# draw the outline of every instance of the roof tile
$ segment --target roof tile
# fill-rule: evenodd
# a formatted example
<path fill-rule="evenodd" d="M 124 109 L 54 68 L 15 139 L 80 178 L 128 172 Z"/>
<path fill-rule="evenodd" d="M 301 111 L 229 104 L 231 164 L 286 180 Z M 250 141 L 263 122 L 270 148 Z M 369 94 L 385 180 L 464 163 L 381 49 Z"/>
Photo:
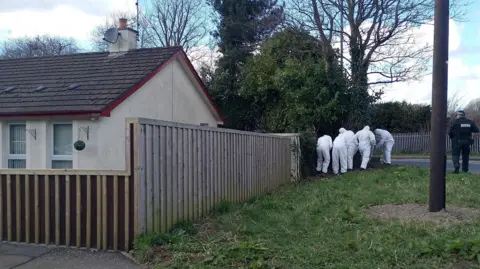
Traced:
<path fill-rule="evenodd" d="M 25 113 L 43 113 L 80 112 L 85 111 L 100 112 L 125 94 L 137 84 L 176 53 L 181 51 L 181 47 L 172 47 L 168 48 L 154 48 L 133 50 L 119 56 L 113 57 L 107 52 L 74 54 L 68 55 L 45 57 L 38 57 L 14 59 L 0 59 L 0 115 L 19 115 Z M 3 93 L 6 89 L 14 86 L 15 89 L 7 93 Z M 68 87 L 74 84 L 81 85 L 73 90 Z M 40 86 L 47 87 L 40 91 L 35 91 Z"/>

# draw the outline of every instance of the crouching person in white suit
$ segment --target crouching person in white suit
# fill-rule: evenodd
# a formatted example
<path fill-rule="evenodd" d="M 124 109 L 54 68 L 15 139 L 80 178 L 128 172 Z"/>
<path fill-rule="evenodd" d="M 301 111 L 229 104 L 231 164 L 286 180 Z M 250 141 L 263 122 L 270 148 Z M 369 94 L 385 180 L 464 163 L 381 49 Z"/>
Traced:
<path fill-rule="evenodd" d="M 336 176 L 339 172 L 339 169 L 341 174 L 343 174 L 347 172 L 347 146 L 344 134 L 339 134 L 335 139 L 333 142 L 332 159 L 332 166 L 333 172 Z"/>
<path fill-rule="evenodd" d="M 356 133 L 354 139 L 358 139 L 359 149 L 360 153 L 362 156 L 361 170 L 366 170 L 368 163 L 370 160 L 371 155 L 372 147 L 375 147 L 376 143 L 375 135 L 370 131 L 370 127 L 369 126 L 365 126 L 364 128 Z"/>
<path fill-rule="evenodd" d="M 394 139 L 390 132 L 386 130 L 380 129 L 375 129 L 375 133 L 380 139 L 380 140 L 377 146 L 382 149 L 383 157 L 383 163 L 386 164 L 391 164 L 391 155 L 392 149 L 394 145 Z"/>
<path fill-rule="evenodd" d="M 316 147 L 317 153 L 317 164 L 316 171 L 318 172 L 322 172 L 325 174 L 329 173 L 328 172 L 328 168 L 330 163 L 330 149 L 331 151 L 333 145 L 332 140 L 332 138 L 328 135 L 324 135 L 319 138 L 318 138 Z"/>
<path fill-rule="evenodd" d="M 346 141 L 347 149 L 347 170 L 353 170 L 353 158 L 356 153 L 358 150 L 358 141 L 355 136 L 354 132 L 350 130 L 346 130 L 345 128 L 340 128 L 339 133 L 344 135 Z"/>

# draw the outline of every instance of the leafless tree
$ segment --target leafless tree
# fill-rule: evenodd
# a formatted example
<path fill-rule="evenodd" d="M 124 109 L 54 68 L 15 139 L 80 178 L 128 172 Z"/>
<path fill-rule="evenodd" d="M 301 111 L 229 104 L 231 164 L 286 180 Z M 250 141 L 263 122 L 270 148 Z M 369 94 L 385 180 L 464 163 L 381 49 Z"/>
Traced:
<path fill-rule="evenodd" d="M 207 10 L 207 5 L 205 0 L 178 0 L 174 1 L 168 0 L 152 0 L 151 9 L 146 10 L 144 16 L 147 22 L 145 33 L 149 46 L 159 47 L 182 46 L 187 53 L 199 46 L 209 33 Z"/>
<path fill-rule="evenodd" d="M 61 55 L 82 52 L 79 46 L 73 38 L 66 38 L 44 35 L 39 35 L 34 37 L 27 37 L 10 39 L 1 44 L 0 49 L 0 57 L 7 58 L 22 58 L 27 57 L 50 56 Z"/>
<path fill-rule="evenodd" d="M 202 57 L 201 50 L 195 51 L 207 37 L 209 33 L 208 22 L 208 6 L 205 0 L 146 0 L 144 4 L 145 8 L 139 11 L 138 17 L 139 45 L 140 48 L 149 47 L 159 47 L 182 46 L 189 56 L 194 55 L 195 60 Z M 92 42 L 95 51 L 106 51 L 108 44 L 102 40 L 104 32 L 109 28 L 116 27 L 120 17 L 125 17 L 134 29 L 137 25 L 137 14 L 133 14 L 124 12 L 117 12 L 110 15 L 104 24 L 97 26 L 92 33 Z"/>
<path fill-rule="evenodd" d="M 462 103 L 463 96 L 461 96 L 459 91 L 456 91 L 452 96 L 448 98 L 447 103 L 447 114 L 449 117 L 453 117 L 454 116 L 456 111 L 460 109 L 461 101 Z"/>
<path fill-rule="evenodd" d="M 476 98 L 476 99 L 471 100 L 467 105 L 464 110 L 465 110 L 467 117 L 474 121 L 478 124 L 480 123 L 480 98 Z"/>
<path fill-rule="evenodd" d="M 385 84 L 419 79 L 427 72 L 432 48 L 429 44 L 418 44 L 422 37 L 413 30 L 424 24 L 429 24 L 433 21 L 434 5 L 434 0 L 292 0 L 289 10 L 290 22 L 308 29 L 316 34 L 326 45 L 326 53 L 334 53 L 338 55 L 338 49 L 342 39 L 347 53 L 341 56 L 345 62 L 346 72 L 354 85 L 364 86 Z M 452 16 L 462 18 L 462 12 L 467 0 L 452 0 Z"/>

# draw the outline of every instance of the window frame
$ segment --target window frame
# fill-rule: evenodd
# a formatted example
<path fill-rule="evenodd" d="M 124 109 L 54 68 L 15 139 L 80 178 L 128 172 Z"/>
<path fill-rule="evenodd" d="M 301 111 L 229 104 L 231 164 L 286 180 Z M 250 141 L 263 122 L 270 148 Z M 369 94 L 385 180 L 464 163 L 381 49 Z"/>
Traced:
<path fill-rule="evenodd" d="M 10 122 L 12 123 L 8 123 L 7 138 L 8 136 L 7 142 L 8 140 L 8 151 L 7 164 L 8 169 L 17 169 L 15 168 L 10 168 L 8 167 L 9 165 L 8 164 L 10 160 L 25 160 L 25 168 L 17 168 L 20 169 L 24 169 L 26 168 L 27 154 L 27 149 L 26 145 L 27 137 L 27 126 L 26 122 Z M 10 134 L 11 130 L 11 126 L 15 126 L 13 125 L 21 125 L 25 126 L 25 154 L 11 154 L 11 136 Z"/>
<path fill-rule="evenodd" d="M 58 168 L 53 168 L 53 162 L 56 161 L 70 161 L 72 164 L 72 170 L 73 168 L 73 144 L 72 147 L 72 154 L 70 155 L 56 155 L 54 154 L 55 150 L 54 145 L 55 134 L 54 129 L 55 129 L 55 125 L 70 125 L 72 128 L 72 143 L 73 141 L 73 123 L 67 121 L 63 122 L 53 122 L 51 126 L 51 160 L 50 164 L 53 170 Z"/>

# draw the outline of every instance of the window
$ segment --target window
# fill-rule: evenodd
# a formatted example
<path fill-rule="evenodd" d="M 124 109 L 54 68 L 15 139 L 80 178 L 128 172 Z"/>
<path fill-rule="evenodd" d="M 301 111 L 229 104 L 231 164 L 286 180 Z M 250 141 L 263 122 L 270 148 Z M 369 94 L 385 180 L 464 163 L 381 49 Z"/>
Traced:
<path fill-rule="evenodd" d="M 72 128 L 72 124 L 53 124 L 53 143 L 52 165 L 52 169 L 71 169 L 73 166 L 72 160 L 73 142 Z"/>
<path fill-rule="evenodd" d="M 19 169 L 26 168 L 26 124 L 9 124 L 9 149 L 8 164 L 8 168 L 15 168 Z"/>

